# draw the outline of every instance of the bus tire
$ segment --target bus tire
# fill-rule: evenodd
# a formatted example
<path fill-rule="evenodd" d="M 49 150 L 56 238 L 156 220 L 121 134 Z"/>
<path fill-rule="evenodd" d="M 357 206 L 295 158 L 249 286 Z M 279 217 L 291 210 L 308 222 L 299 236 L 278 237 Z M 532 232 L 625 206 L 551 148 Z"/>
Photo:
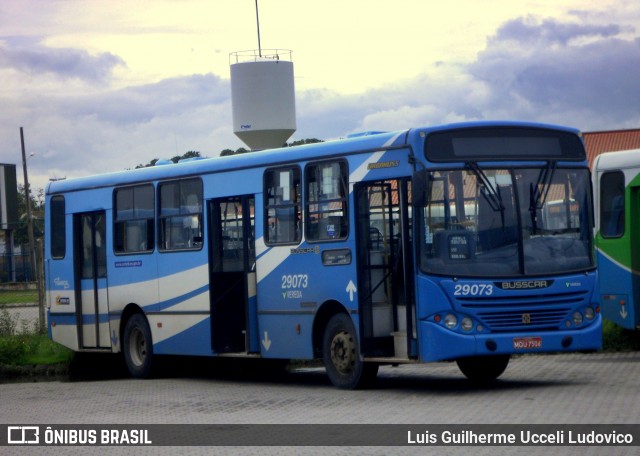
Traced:
<path fill-rule="evenodd" d="M 510 355 L 494 355 L 492 356 L 481 356 L 461 358 L 457 360 L 458 367 L 465 376 L 471 381 L 475 383 L 488 383 L 498 378 L 506 369 L 510 359 Z"/>
<path fill-rule="evenodd" d="M 150 329 L 145 317 L 141 314 L 137 313 L 130 317 L 125 326 L 123 341 L 123 347 L 125 362 L 128 369 L 132 377 L 137 378 L 150 378 L 151 372 L 153 353 L 153 347 Z"/>
<path fill-rule="evenodd" d="M 355 389 L 367 386 L 375 379 L 378 371 L 378 364 L 365 363 L 360 354 L 360 349 L 355 329 L 350 317 L 342 312 L 333 316 L 329 321 L 325 329 L 323 340 L 323 360 L 329 380 L 337 387 L 343 389 Z"/>

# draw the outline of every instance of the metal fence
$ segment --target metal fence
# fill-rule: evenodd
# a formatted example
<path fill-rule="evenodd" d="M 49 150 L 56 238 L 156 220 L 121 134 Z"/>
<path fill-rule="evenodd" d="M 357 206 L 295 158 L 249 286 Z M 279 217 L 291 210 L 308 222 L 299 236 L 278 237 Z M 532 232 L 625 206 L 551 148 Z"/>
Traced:
<path fill-rule="evenodd" d="M 33 268 L 31 264 L 31 255 L 28 251 L 27 253 L 13 254 L 0 254 L 0 284 L 18 282 L 22 283 L 27 282 L 33 282 L 36 280 Z"/>
<path fill-rule="evenodd" d="M 31 254 L 6 255 L 0 256 L 0 336 L 4 336 L 25 333 L 44 332 L 47 328 L 44 293 L 42 242 L 39 241 L 36 250 L 36 258 L 37 270 L 31 267 Z"/>

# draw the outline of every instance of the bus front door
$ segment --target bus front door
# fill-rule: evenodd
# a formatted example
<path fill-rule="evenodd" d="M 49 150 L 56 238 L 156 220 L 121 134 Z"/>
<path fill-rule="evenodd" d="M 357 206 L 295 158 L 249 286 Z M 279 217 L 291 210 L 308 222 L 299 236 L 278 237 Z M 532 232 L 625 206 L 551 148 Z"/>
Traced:
<path fill-rule="evenodd" d="M 359 310 L 361 317 L 362 351 L 366 357 L 386 357 L 407 358 L 410 353 L 411 339 L 415 337 L 415 309 L 412 276 L 413 272 L 409 207 L 410 182 L 406 179 L 395 179 L 382 181 L 362 183 L 356 186 L 357 249 Z"/>
<path fill-rule="evenodd" d="M 74 215 L 75 248 L 74 257 L 76 281 L 76 302 L 80 304 L 76 306 L 76 314 L 78 325 L 79 346 L 83 348 L 107 348 L 111 347 L 109 332 L 109 317 L 107 283 L 106 245 L 106 216 L 104 211 L 93 212 Z"/>
<path fill-rule="evenodd" d="M 254 208 L 254 195 L 241 196 L 216 199 L 209 202 L 210 250 L 210 282 L 212 348 L 214 353 L 245 353 L 258 351 L 257 335 L 250 330 L 252 326 L 251 319 L 256 317 L 256 294 Z"/>

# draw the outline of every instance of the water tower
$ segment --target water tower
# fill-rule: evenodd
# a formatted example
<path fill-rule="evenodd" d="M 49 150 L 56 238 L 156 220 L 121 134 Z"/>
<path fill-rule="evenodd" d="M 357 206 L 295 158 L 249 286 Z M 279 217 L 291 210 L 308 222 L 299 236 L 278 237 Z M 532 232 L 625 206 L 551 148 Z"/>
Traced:
<path fill-rule="evenodd" d="M 290 50 L 276 50 L 262 50 L 234 52 L 230 54 L 231 89 L 232 111 L 234 133 L 253 150 L 257 150 L 281 147 L 296 130 L 295 99 L 293 64 Z"/>
<path fill-rule="evenodd" d="M 290 50 L 272 49 L 262 50 L 260 39 L 260 26 L 258 10 L 258 0 L 255 0 L 258 46 L 258 50 L 233 52 L 230 56 L 231 90 L 232 112 L 234 133 L 253 150 L 258 150 L 282 147 L 296 129 L 294 76 Z"/>

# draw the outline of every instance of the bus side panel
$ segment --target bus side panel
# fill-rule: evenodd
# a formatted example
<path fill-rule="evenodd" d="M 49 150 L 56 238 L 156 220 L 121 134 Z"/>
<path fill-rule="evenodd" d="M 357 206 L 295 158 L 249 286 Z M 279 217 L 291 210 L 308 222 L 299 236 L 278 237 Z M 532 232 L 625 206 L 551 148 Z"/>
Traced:
<path fill-rule="evenodd" d="M 201 251 L 191 252 L 178 252 L 159 254 L 158 265 L 159 279 L 158 283 L 159 293 L 158 303 L 143 307 L 151 328 L 155 354 L 212 355 L 211 344 L 210 311 L 207 253 L 205 247 Z M 180 271 L 171 273 L 177 269 Z"/>
<path fill-rule="evenodd" d="M 156 253 L 152 254 L 128 255 L 110 255 L 109 260 L 109 296 L 110 318 L 111 337 L 113 352 L 120 352 L 122 342 L 119 338 L 121 325 L 121 315 L 127 305 L 133 304 L 142 308 L 158 302 L 158 295 Z"/>
<path fill-rule="evenodd" d="M 638 329 L 640 314 L 640 257 L 634 253 L 640 248 L 640 190 L 640 178 L 637 173 L 637 168 L 624 170 L 626 187 L 624 193 L 624 230 L 620 237 L 603 237 L 606 227 L 598 226 L 596 237 L 601 306 L 603 317 L 626 329 Z M 596 185 L 600 186 L 601 173 L 598 177 Z M 598 204 L 605 204 L 600 199 Z"/>
<path fill-rule="evenodd" d="M 630 270 L 614 260 L 599 249 L 597 258 L 600 278 L 601 310 L 603 317 L 626 329 L 636 329 L 637 313 L 637 304 L 634 299 L 633 289 L 634 283 L 638 278 L 633 275 Z"/>
<path fill-rule="evenodd" d="M 318 244 L 309 244 L 305 242 L 298 246 L 284 246 L 267 249 L 258 259 L 257 270 L 259 275 L 258 290 L 258 315 L 262 356 L 269 358 L 289 358 L 308 359 L 313 358 L 312 333 L 314 317 L 322 305 L 329 300 L 340 303 L 349 311 L 357 309 L 357 297 L 356 290 L 350 291 L 349 283 L 357 284 L 355 265 L 327 266 L 323 265 L 322 252 L 336 248 L 354 250 L 352 242 L 344 241 Z"/>
<path fill-rule="evenodd" d="M 300 246 L 275 246 L 270 248 L 265 246 L 263 238 L 257 240 L 257 260 L 256 269 L 258 276 L 257 290 L 258 332 L 260 340 L 260 352 L 264 358 L 292 358 L 305 359 L 312 358 L 313 354 L 311 340 L 313 315 L 320 304 L 311 297 L 314 280 L 318 280 L 317 273 L 310 266 L 309 256 L 315 255 L 315 249 L 311 248 L 307 254 L 293 255 L 291 251 L 302 251 Z M 290 278 L 288 287 L 286 281 L 288 276 Z"/>
<path fill-rule="evenodd" d="M 50 335 L 50 339 L 75 351 L 79 350 L 76 311 L 76 305 L 74 289 L 73 268 L 72 255 L 67 255 L 64 259 L 58 260 L 48 260 L 46 264 L 46 296 L 48 304 L 48 313 L 47 318 Z"/>
<path fill-rule="evenodd" d="M 76 310 L 74 259 L 73 248 L 74 244 L 73 231 L 73 216 L 67 212 L 65 215 L 65 245 L 66 249 L 64 257 L 59 259 L 47 259 L 46 266 L 45 284 L 48 309 L 47 318 L 50 336 L 52 340 L 75 351 L 80 350 L 79 343 Z M 50 217 L 45 216 L 45 233 L 51 234 Z M 45 247 L 47 254 L 50 250 L 50 235 L 45 235 Z M 69 206 L 67 201 L 67 211 Z"/>

